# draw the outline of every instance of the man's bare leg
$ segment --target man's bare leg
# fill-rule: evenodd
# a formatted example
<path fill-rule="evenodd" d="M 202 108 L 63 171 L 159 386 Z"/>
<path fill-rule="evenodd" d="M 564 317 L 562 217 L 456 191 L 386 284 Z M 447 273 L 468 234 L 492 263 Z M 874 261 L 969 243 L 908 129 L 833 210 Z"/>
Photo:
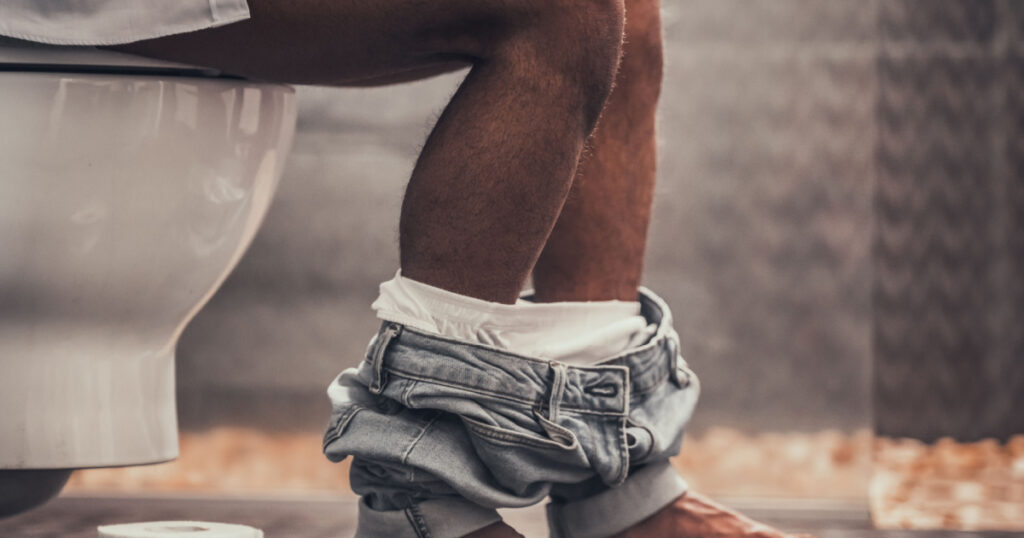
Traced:
<path fill-rule="evenodd" d="M 561 214 L 533 273 L 536 296 L 539 301 L 567 301 L 636 300 L 642 269 L 655 182 L 656 156 L 655 116 L 662 81 L 663 53 L 658 0 L 626 0 L 626 34 L 622 59 L 613 90 Z M 744 536 L 776 538 L 783 534 L 691 492 L 683 496 L 653 516 L 620 534 L 618 538 L 661 536 Z"/>
<path fill-rule="evenodd" d="M 115 48 L 137 54 L 209 66 L 229 72 L 269 80 L 312 84 L 359 85 L 429 73 L 461 61 L 473 67 L 438 121 L 417 162 L 404 199 L 400 227 L 401 264 L 404 276 L 454 292 L 496 302 L 514 303 L 553 226 L 571 184 L 584 143 L 596 123 L 609 93 L 620 55 L 623 18 L 622 0 L 447 0 L 439 3 L 416 0 L 322 0 L 296 3 L 283 0 L 249 0 L 253 19 L 219 28 L 136 43 Z"/>
<path fill-rule="evenodd" d="M 626 35 L 620 69 L 599 126 L 592 138 L 562 212 L 533 273 L 537 299 L 541 301 L 561 301 L 636 300 L 643 263 L 655 181 L 656 156 L 655 115 L 662 82 L 663 56 L 659 6 L 659 0 L 626 0 Z"/>
<path fill-rule="evenodd" d="M 323 0 L 299 3 L 282 0 L 249 0 L 253 19 L 220 28 L 115 47 L 126 52 L 218 68 L 226 72 L 274 81 L 334 85 L 373 85 L 416 78 L 469 63 L 471 71 L 437 123 L 418 160 L 404 200 L 400 227 L 402 268 L 405 276 L 454 292 L 494 301 L 513 303 L 543 247 L 567 194 L 584 144 L 604 106 L 620 56 L 623 14 L 622 0 L 447 0 L 441 3 L 418 0 Z M 501 521 L 469 535 L 475 537 L 511 537 L 519 535 Z"/>

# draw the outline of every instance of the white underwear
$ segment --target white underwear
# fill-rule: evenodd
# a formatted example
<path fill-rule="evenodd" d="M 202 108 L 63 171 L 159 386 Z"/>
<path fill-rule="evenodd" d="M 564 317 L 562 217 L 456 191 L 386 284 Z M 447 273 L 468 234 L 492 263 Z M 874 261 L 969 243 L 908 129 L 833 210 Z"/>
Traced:
<path fill-rule="evenodd" d="M 653 331 L 641 315 L 639 302 L 615 301 L 535 303 L 520 299 L 515 305 L 496 303 L 457 294 L 403 277 L 399 271 L 393 279 L 380 285 L 380 295 L 372 305 L 379 319 L 399 323 L 426 332 L 463 341 L 483 344 L 524 355 L 580 365 L 595 364 L 648 340 Z"/>

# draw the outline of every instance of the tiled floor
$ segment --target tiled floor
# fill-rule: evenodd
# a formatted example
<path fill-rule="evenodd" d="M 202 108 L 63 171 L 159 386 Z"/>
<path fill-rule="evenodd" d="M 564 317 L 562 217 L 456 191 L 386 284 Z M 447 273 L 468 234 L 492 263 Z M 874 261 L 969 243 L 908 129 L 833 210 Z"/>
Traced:
<path fill-rule="evenodd" d="M 349 499 L 312 498 L 308 499 L 272 499 L 208 497 L 100 497 L 71 496 L 58 499 L 39 509 L 0 522 L 0 537 L 7 538 L 59 537 L 64 538 L 94 538 L 97 525 L 141 521 L 174 520 L 202 520 L 245 524 L 263 529 L 268 538 L 287 537 L 305 538 L 348 537 L 354 532 L 354 502 Z M 763 507 L 743 506 L 750 515 L 790 531 L 807 532 L 823 538 L 862 538 L 961 537 L 1007 538 L 1021 533 L 964 533 L 942 532 L 872 531 L 866 512 L 842 507 Z M 530 538 L 546 536 L 541 507 L 507 512 L 506 520 Z"/>

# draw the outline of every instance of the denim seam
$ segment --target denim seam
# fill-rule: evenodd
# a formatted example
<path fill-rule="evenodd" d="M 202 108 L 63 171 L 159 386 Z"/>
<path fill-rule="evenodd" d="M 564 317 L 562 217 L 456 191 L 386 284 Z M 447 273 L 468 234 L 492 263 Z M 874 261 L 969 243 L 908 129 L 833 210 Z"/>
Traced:
<path fill-rule="evenodd" d="M 655 390 L 667 379 L 671 377 L 671 371 L 667 371 L 661 361 L 650 361 L 652 364 L 648 364 L 641 370 L 636 366 L 629 367 L 631 379 L 638 380 L 633 384 L 639 387 L 634 390 L 634 394 L 641 394 Z M 652 370 L 663 370 L 654 381 L 644 382 L 639 382 L 639 379 L 643 377 Z"/>
<path fill-rule="evenodd" d="M 387 380 L 385 379 L 384 362 L 385 356 L 391 343 L 401 335 L 404 326 L 399 324 L 388 322 L 384 322 L 374 339 L 375 347 L 365 360 L 368 360 L 372 369 L 372 377 L 371 381 L 367 387 L 370 392 L 374 394 L 382 394 L 387 384 Z"/>
<path fill-rule="evenodd" d="M 432 382 L 447 387 L 490 396 L 500 399 L 533 406 L 536 402 L 514 397 L 506 394 L 494 392 L 484 389 L 457 384 L 445 380 L 408 372 L 390 367 L 385 367 L 389 372 L 416 381 Z"/>
<path fill-rule="evenodd" d="M 341 415 L 335 425 L 331 428 L 329 436 L 325 436 L 323 443 L 322 449 L 326 449 L 327 445 L 338 439 L 356 413 L 366 408 L 365 407 L 354 403 L 346 412 Z"/>
<path fill-rule="evenodd" d="M 535 419 L 540 423 L 542 428 L 543 428 L 553 440 L 555 437 L 548 428 L 553 429 L 561 435 L 565 436 L 573 440 L 571 445 L 563 445 L 571 448 L 579 445 L 579 439 L 575 433 L 567 428 L 562 426 L 547 419 L 542 415 L 535 412 Z"/>
<path fill-rule="evenodd" d="M 430 532 L 422 515 L 416 507 L 416 505 L 412 505 L 404 510 L 406 516 L 418 538 L 430 538 Z"/>
<path fill-rule="evenodd" d="M 628 445 L 626 437 L 626 429 L 628 424 L 630 411 L 628 403 L 633 396 L 629 392 L 631 386 L 627 383 L 625 389 L 627 393 L 625 396 L 627 403 L 626 413 L 622 420 L 619 428 L 620 448 L 620 464 L 621 466 L 620 475 L 616 481 L 616 484 L 621 484 L 627 478 L 629 469 L 629 454 Z"/>
<path fill-rule="evenodd" d="M 532 357 L 509 352 L 508 350 L 474 342 L 470 342 L 424 332 L 414 328 L 405 326 L 405 329 L 409 332 L 425 337 L 432 340 L 436 340 L 468 347 L 476 348 L 492 352 L 500 356 L 511 358 L 523 359 L 538 364 L 550 364 L 549 360 Z M 396 338 L 400 343 L 401 338 Z"/>
<path fill-rule="evenodd" d="M 487 390 L 469 386 L 456 384 L 449 381 L 411 373 L 396 369 L 392 367 L 384 367 L 388 372 L 411 380 L 428 382 L 460 390 L 494 397 L 494 398 L 511 402 L 522 404 L 533 408 L 541 402 L 533 401 Z M 609 416 L 624 416 L 626 411 L 600 411 L 571 406 L 566 406 L 562 410 L 569 410 L 580 413 L 587 414 Z"/>
<path fill-rule="evenodd" d="M 652 356 L 649 356 L 644 358 L 644 360 L 638 361 L 644 366 L 642 374 L 653 368 L 658 368 L 661 364 L 650 357 Z M 663 345 L 667 339 L 667 338 L 661 338 L 657 339 L 662 341 L 649 342 L 656 347 L 664 346 Z M 658 349 L 654 349 L 654 353 L 651 355 L 653 356 L 660 355 L 658 352 Z M 634 367 L 629 369 L 632 371 L 638 368 Z"/>
<path fill-rule="evenodd" d="M 629 458 L 628 447 L 625 433 L 626 423 L 629 418 L 624 418 L 619 429 L 620 461 L 620 471 L 618 476 L 615 481 L 615 485 L 621 485 L 627 477 L 629 468 Z"/>
<path fill-rule="evenodd" d="M 569 447 L 552 439 L 531 438 L 527 435 L 512 431 L 505 432 L 496 430 L 503 430 L 501 428 L 483 424 L 478 421 L 466 417 L 462 417 L 467 428 L 488 439 L 503 444 L 515 446 L 525 446 L 548 449 L 553 448 L 564 450 L 570 450 L 575 449 L 578 445 L 578 441 Z"/>
<path fill-rule="evenodd" d="M 401 396 L 401 402 L 408 408 L 412 408 L 410 401 L 410 395 L 412 390 L 419 382 L 418 380 L 410 379 L 410 382 L 403 392 Z"/>
<path fill-rule="evenodd" d="M 633 395 L 642 395 L 647 394 L 656 390 L 665 382 L 670 378 L 670 373 L 666 373 L 659 377 L 658 380 L 650 384 L 644 388 L 633 391 Z"/>
<path fill-rule="evenodd" d="M 416 437 L 410 444 L 408 448 L 404 452 L 400 462 L 404 465 L 407 464 L 408 458 L 411 452 L 426 433 L 431 428 L 434 423 L 441 415 L 442 411 L 436 411 L 433 416 L 427 422 Z"/>

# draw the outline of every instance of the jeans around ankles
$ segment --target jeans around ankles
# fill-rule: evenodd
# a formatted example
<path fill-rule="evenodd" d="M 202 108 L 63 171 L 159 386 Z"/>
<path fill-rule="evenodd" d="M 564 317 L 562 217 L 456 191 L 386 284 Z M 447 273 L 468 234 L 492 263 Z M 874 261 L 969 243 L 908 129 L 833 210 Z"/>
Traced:
<path fill-rule="evenodd" d="M 353 456 L 350 478 L 351 487 L 361 497 L 357 536 L 458 537 L 500 520 L 495 508 L 529 506 L 551 495 L 548 513 L 553 536 L 608 536 L 648 517 L 686 491 L 686 486 L 666 461 L 680 450 L 684 428 L 694 409 L 699 391 L 697 380 L 679 354 L 678 337 L 671 325 L 671 314 L 662 300 L 649 291 L 641 288 L 642 315 L 658 329 L 646 343 L 593 366 L 575 366 L 518 355 L 490 347 L 442 338 L 386 322 L 371 342 L 365 359 L 358 367 L 344 371 L 327 390 L 333 406 L 330 424 L 324 438 L 324 453 L 334 462 Z"/>

